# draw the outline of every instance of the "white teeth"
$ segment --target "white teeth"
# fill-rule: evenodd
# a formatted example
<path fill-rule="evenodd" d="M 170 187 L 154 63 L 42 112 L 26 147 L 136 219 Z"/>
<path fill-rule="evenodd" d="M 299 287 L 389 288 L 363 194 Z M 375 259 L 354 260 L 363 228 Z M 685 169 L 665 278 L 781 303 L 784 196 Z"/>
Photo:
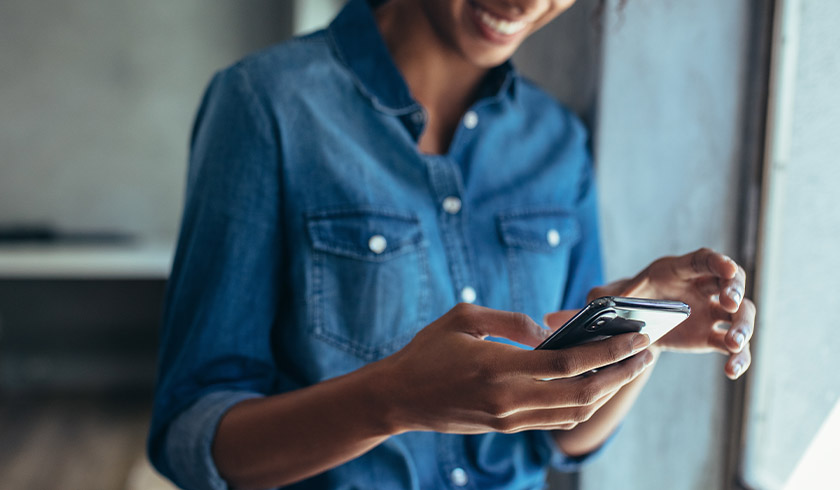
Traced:
<path fill-rule="evenodd" d="M 498 18 L 492 15 L 488 12 L 478 7 L 476 9 L 479 14 L 479 18 L 484 25 L 504 35 L 513 35 L 523 30 L 527 23 L 523 21 L 515 21 L 513 22 Z"/>

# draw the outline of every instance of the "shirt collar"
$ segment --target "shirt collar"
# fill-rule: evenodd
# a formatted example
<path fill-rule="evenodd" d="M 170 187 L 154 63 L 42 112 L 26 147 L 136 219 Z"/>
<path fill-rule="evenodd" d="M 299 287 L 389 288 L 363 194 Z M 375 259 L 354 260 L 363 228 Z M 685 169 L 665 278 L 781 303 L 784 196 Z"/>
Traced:
<path fill-rule="evenodd" d="M 352 73 L 358 87 L 377 109 L 383 112 L 395 115 L 402 115 L 418 111 L 421 107 L 413 98 L 404 79 L 394 63 L 376 24 L 372 9 L 367 0 L 350 0 L 328 27 L 328 33 L 338 57 Z M 509 60 L 501 65 L 492 69 L 488 74 L 479 90 L 479 99 L 489 98 L 499 100 L 506 96 L 515 97 L 517 72 Z"/>

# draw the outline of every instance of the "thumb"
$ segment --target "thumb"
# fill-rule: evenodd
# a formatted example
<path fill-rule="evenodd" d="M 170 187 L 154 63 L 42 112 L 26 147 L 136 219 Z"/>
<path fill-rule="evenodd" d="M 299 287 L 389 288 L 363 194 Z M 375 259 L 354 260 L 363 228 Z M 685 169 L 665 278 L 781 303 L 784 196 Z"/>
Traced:
<path fill-rule="evenodd" d="M 457 322 L 462 326 L 467 327 L 463 330 L 480 338 L 489 336 L 500 337 L 508 339 L 518 343 L 534 347 L 540 344 L 551 332 L 543 328 L 524 313 L 503 311 L 471 305 L 464 314 L 468 315 L 468 321 Z"/>

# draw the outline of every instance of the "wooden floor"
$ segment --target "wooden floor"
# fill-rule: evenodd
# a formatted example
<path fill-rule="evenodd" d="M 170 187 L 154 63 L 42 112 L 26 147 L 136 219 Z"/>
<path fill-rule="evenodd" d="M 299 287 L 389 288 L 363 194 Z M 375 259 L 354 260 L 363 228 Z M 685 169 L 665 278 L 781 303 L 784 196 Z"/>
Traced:
<path fill-rule="evenodd" d="M 150 401 L 135 397 L 60 397 L 16 399 L 7 396 L 0 398 L 0 488 L 7 490 L 160 490 L 174 488 L 153 471 L 145 460 L 144 447 L 150 409 Z"/>

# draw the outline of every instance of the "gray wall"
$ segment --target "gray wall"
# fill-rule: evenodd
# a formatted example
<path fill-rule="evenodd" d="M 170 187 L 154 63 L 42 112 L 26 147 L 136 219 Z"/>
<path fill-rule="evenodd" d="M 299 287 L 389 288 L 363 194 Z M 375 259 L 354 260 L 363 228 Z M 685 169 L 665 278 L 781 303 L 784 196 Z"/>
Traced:
<path fill-rule="evenodd" d="M 826 313 L 840 310 L 840 296 L 835 294 L 840 268 L 840 203 L 836 195 L 840 178 L 840 139 L 837 132 L 840 127 L 840 54 L 837 49 L 840 44 L 840 3 L 835 0 L 797 0 L 783 2 L 785 9 L 777 11 L 779 16 L 773 74 L 775 80 L 769 129 L 770 139 L 765 170 L 765 193 L 762 224 L 759 293 L 759 327 L 747 433 L 746 477 L 750 483 L 768 489 L 797 488 L 840 488 L 840 473 L 836 470 L 840 450 L 840 382 L 836 369 L 840 340 L 835 322 L 826 320 Z"/>
<path fill-rule="evenodd" d="M 596 131 L 596 157 L 601 199 L 606 269 L 609 280 L 631 275 L 660 255 L 686 253 L 704 245 L 732 254 L 736 253 L 742 108 L 750 2 L 723 0 L 692 2 L 668 0 L 631 0 L 621 14 L 609 11 L 604 33 L 602 75 Z M 582 489 L 720 489 L 723 480 L 725 429 L 725 395 L 724 358 L 714 355 L 685 355 L 664 354 L 645 390 L 605 456 L 582 473 Z"/>
<path fill-rule="evenodd" d="M 737 256 L 739 195 L 746 56 L 751 3 L 720 0 L 705 2 L 679 2 L 671 0 L 632 0 L 620 12 L 613 4 L 599 21 L 589 13 L 596 2 L 581 2 L 528 41 L 516 58 L 521 71 L 539 82 L 585 118 L 594 130 L 594 148 L 599 183 L 606 272 L 609 280 L 632 275 L 659 256 L 685 253 L 705 245 Z M 664 354 L 643 394 L 603 457 L 582 472 L 579 483 L 584 490 L 613 489 L 719 489 L 724 481 L 727 381 L 723 374 L 723 358 L 713 355 L 685 355 Z M 566 488 L 567 481 L 554 476 L 551 488 Z"/>
<path fill-rule="evenodd" d="M 572 7 L 555 20 L 533 35 L 520 47 L 514 59 L 517 67 L 523 75 L 535 81 L 581 116 L 591 128 L 594 119 L 598 89 L 598 79 L 600 64 L 601 33 L 600 20 L 595 11 L 599 0 L 578 0 Z"/>
<path fill-rule="evenodd" d="M 264 0 L 235 1 L 157 0 L 133 2 L 98 0 L 41 1 L 7 0 L 0 3 L 0 200 L 0 224 L 31 222 L 46 223 L 71 229 L 112 229 L 174 240 L 181 205 L 189 128 L 202 91 L 214 71 L 230 63 L 247 52 L 291 35 L 292 2 Z"/>

